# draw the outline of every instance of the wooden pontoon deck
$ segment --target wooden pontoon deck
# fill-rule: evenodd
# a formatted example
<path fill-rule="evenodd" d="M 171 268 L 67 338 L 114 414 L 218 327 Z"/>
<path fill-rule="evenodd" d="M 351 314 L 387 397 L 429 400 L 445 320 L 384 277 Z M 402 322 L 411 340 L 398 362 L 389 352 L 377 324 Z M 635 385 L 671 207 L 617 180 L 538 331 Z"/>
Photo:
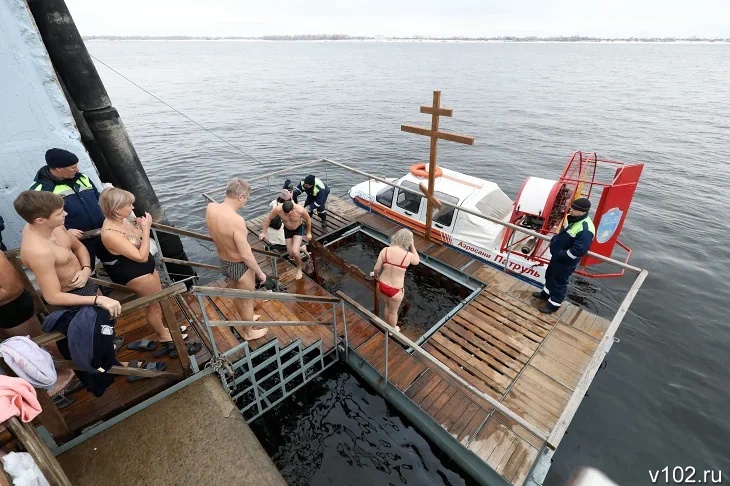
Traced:
<path fill-rule="evenodd" d="M 568 303 L 555 315 L 540 314 L 530 294 L 535 287 L 457 251 L 416 236 L 416 245 L 419 251 L 442 264 L 469 275 L 486 286 L 423 344 L 422 348 L 480 391 L 492 396 L 546 435 L 551 449 L 557 447 L 584 393 L 578 387 L 608 326 L 608 321 Z M 452 436 L 514 485 L 523 484 L 537 458 L 541 441 L 434 365 L 391 339 L 388 359 L 389 381 Z M 116 414 L 170 386 L 174 381 L 159 379 L 143 379 L 130 384 L 125 377 L 117 377 L 113 386 L 99 399 L 83 391 L 75 394 L 76 402 L 62 413 L 74 431 Z M 346 311 L 349 347 L 382 374 L 385 367 L 384 334 L 367 319 L 348 307 Z M 332 321 L 332 304 L 272 301 L 256 300 L 255 313 L 261 314 L 262 326 L 267 321 Z M 356 222 L 385 235 L 392 235 L 400 226 L 381 217 L 364 211 L 347 201 L 331 196 L 328 202 L 328 233 Z M 318 343 L 324 353 L 334 346 L 332 327 L 324 326 L 272 326 L 266 337 L 249 343 L 252 350 L 276 338 L 282 347 L 298 339 L 306 346 Z M 193 339 L 200 340 L 206 345 L 195 357 L 201 366 L 211 357 L 207 334 L 195 334 L 190 316 L 202 322 L 202 314 L 196 296 L 182 294 L 183 304 L 174 306 L 178 323 L 189 326 Z M 284 260 L 278 260 L 279 281 L 283 292 L 325 296 L 331 295 L 307 276 L 294 281 L 295 268 Z M 116 330 L 127 342 L 153 336 L 141 310 L 120 319 Z M 229 320 L 241 320 L 234 308 L 232 299 L 224 297 L 202 297 L 208 316 Z M 215 326 L 212 332 L 219 351 L 228 350 L 242 342 L 235 328 Z M 263 247 L 257 238 L 264 215 L 248 221 L 250 243 L 255 247 Z M 126 347 L 119 354 L 119 360 L 148 359 L 150 353 L 129 351 Z M 269 257 L 258 255 L 264 272 L 271 273 Z M 315 237 L 324 235 L 315 216 L 312 223 Z M 337 336 L 344 337 L 342 318 L 338 315 Z M 167 360 L 172 371 L 181 366 L 178 360 Z M 225 280 L 218 280 L 210 286 L 226 287 Z"/>
<path fill-rule="evenodd" d="M 422 347 L 479 390 L 492 396 L 551 438 L 550 447 L 557 447 L 576 410 L 584 391 L 576 390 L 610 322 L 568 302 L 557 314 L 545 315 L 536 310 L 540 303 L 530 296 L 535 287 L 513 276 L 445 246 L 416 236 L 416 248 L 430 257 L 483 283 L 486 287 L 442 326 Z M 452 380 L 435 366 L 407 352 L 391 340 L 389 360 L 389 380 L 460 442 L 513 484 L 519 485 L 524 482 L 538 454 L 541 443 L 527 431 Z M 398 224 L 367 212 L 342 199 L 331 197 L 328 201 L 328 232 L 356 222 L 389 236 L 401 228 Z M 363 358 L 382 373 L 384 369 L 384 334 L 355 315 L 348 318 L 349 345 Z M 296 293 L 324 292 L 306 277 L 296 283 Z M 258 235 L 264 215 L 247 222 L 252 235 Z M 316 216 L 313 220 L 313 235 L 319 238 L 323 233 Z M 330 333 L 322 336 L 323 342 L 332 342 Z"/>

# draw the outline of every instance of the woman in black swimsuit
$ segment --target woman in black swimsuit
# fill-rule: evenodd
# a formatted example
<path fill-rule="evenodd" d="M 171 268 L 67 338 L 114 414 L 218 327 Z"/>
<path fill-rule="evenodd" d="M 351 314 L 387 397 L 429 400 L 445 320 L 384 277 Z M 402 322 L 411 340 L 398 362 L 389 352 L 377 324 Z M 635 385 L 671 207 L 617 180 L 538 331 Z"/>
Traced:
<path fill-rule="evenodd" d="M 104 266 L 106 272 L 114 283 L 125 285 L 139 297 L 150 295 L 161 291 L 161 282 L 155 267 L 154 258 L 150 251 L 150 232 L 152 219 L 148 212 L 144 217 L 137 218 L 135 223 L 130 222 L 129 218 L 133 210 L 134 194 L 117 188 L 109 188 L 103 191 L 99 199 L 99 204 L 106 218 L 102 226 L 102 247 L 98 255 Z M 162 347 L 153 355 L 157 357 L 172 352 L 175 348 L 169 331 L 163 323 L 161 306 L 157 303 L 152 303 L 147 308 L 147 322 L 155 332 Z M 157 346 L 150 344 L 140 349 L 152 350 Z M 131 349 L 137 349 L 132 344 Z"/>

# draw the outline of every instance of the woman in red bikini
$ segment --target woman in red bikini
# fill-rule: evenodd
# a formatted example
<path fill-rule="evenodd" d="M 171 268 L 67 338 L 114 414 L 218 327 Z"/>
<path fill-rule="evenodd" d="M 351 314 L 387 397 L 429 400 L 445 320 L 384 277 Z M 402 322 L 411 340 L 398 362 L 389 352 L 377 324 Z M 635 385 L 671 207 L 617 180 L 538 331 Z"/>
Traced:
<path fill-rule="evenodd" d="M 404 285 L 405 273 L 409 265 L 416 265 L 420 263 L 419 257 L 414 245 L 413 235 L 411 231 L 406 229 L 401 229 L 391 237 L 391 245 L 383 249 L 380 253 L 373 272 L 370 273 L 378 282 L 379 291 L 385 298 L 385 320 L 398 331 L 398 310 L 404 296 Z"/>

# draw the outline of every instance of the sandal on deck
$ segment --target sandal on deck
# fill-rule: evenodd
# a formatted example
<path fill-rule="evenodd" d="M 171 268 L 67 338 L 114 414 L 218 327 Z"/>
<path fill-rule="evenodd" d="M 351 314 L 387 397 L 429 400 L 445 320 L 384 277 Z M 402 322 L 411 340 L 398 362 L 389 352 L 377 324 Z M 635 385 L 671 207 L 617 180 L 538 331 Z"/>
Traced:
<path fill-rule="evenodd" d="M 166 363 L 162 362 L 148 362 L 144 360 L 140 361 L 132 361 L 129 363 L 129 367 L 153 371 L 164 371 L 166 368 Z M 128 375 L 128 381 L 132 382 L 137 381 L 146 377 L 135 375 Z M 132 366 L 134 362 L 135 366 Z"/>
<path fill-rule="evenodd" d="M 141 339 L 143 340 L 133 342 L 128 344 L 127 348 L 131 350 L 151 351 L 156 348 L 158 343 L 155 341 L 151 341 L 147 339 Z"/>
<path fill-rule="evenodd" d="M 119 337 L 115 337 L 113 343 L 115 352 L 118 352 L 123 345 L 124 343 L 124 337 L 118 336 Z"/>
<path fill-rule="evenodd" d="M 165 367 L 166 369 L 168 364 L 163 361 L 151 361 L 148 363 L 143 361 L 144 365 L 138 367 L 141 369 L 151 371 L 165 371 Z M 127 381 L 134 381 L 141 380 L 145 378 L 152 378 L 148 376 L 130 375 L 127 377 Z M 130 366 L 132 363 L 130 360 Z"/>
<path fill-rule="evenodd" d="M 190 344 L 189 345 L 188 343 L 186 347 L 188 355 L 194 355 L 202 349 L 202 344 L 199 342 L 195 342 Z"/>
<path fill-rule="evenodd" d="M 69 395 L 85 387 L 78 378 L 73 378 L 59 394 Z"/>
<path fill-rule="evenodd" d="M 58 410 L 62 410 L 68 407 L 73 404 L 75 400 L 74 398 L 65 396 L 65 394 L 63 391 L 58 394 L 52 397 L 51 399 L 54 404 Z"/>
<path fill-rule="evenodd" d="M 162 357 L 166 355 L 170 355 L 174 352 L 177 358 L 177 353 L 175 349 L 174 341 L 168 341 L 166 342 L 161 342 L 161 347 L 156 351 L 152 355 L 153 358 L 158 358 Z M 169 356 L 172 357 L 174 356 Z"/>

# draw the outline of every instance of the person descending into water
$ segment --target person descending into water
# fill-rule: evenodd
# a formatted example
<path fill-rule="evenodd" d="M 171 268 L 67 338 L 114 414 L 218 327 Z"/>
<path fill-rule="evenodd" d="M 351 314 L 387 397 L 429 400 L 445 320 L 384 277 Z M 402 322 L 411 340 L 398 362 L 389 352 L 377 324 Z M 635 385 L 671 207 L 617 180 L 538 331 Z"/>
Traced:
<path fill-rule="evenodd" d="M 310 174 L 296 186 L 293 190 L 292 198 L 294 202 L 298 204 L 298 196 L 303 193 L 307 194 L 304 206 L 310 216 L 316 210 L 321 220 L 322 229 L 326 229 L 326 202 L 330 192 L 330 188 L 321 180 Z"/>
<path fill-rule="evenodd" d="M 255 289 L 256 277 L 262 285 L 266 280 L 266 276 L 257 263 L 247 239 L 248 232 L 245 221 L 237 212 L 245 206 L 248 201 L 251 190 L 249 184 L 241 178 L 234 178 L 227 183 L 225 200 L 221 203 L 209 203 L 206 209 L 206 223 L 217 250 L 220 261 L 220 272 L 231 281 L 233 288 L 251 291 Z M 254 315 L 254 299 L 233 299 L 236 309 L 241 319 L 245 321 L 254 321 L 259 319 L 260 315 Z M 262 338 L 268 331 L 266 327 L 257 329 L 248 326 L 243 337 L 246 341 Z"/>
<path fill-rule="evenodd" d="M 383 249 L 379 255 L 373 271 L 370 275 L 376 279 L 379 291 L 385 298 L 385 321 L 399 331 L 398 323 L 398 309 L 404 297 L 404 283 L 406 270 L 411 265 L 418 265 L 420 260 L 414 244 L 413 233 L 406 229 L 401 229 L 391 237 L 391 245 Z"/>
<path fill-rule="evenodd" d="M 272 220 L 278 216 L 283 221 L 286 245 L 288 253 L 294 260 L 297 270 L 296 275 L 296 279 L 302 278 L 302 268 L 301 249 L 303 236 L 309 241 L 312 237 L 311 232 L 311 217 L 305 208 L 288 199 L 280 206 L 278 206 L 271 211 L 264 221 L 259 238 L 262 241 L 266 236 L 267 230 Z M 290 195 L 288 190 L 282 189 L 281 196 L 282 200 L 288 198 Z"/>

